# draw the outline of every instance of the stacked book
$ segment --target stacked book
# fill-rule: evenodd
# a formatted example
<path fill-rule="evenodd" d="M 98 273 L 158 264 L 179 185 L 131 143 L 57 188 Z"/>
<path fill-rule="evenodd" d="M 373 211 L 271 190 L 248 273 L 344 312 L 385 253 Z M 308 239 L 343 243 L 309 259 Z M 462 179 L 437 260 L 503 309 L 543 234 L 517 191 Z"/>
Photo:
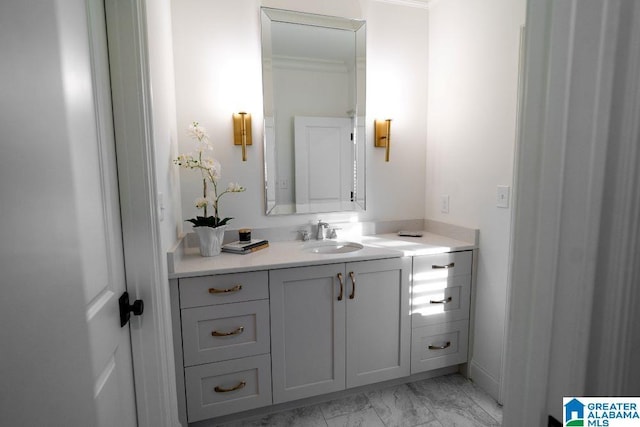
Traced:
<path fill-rule="evenodd" d="M 249 241 L 237 241 L 226 244 L 222 246 L 222 251 L 225 252 L 240 254 L 246 254 L 254 252 L 268 247 L 269 245 L 268 241 L 263 239 L 253 239 Z"/>

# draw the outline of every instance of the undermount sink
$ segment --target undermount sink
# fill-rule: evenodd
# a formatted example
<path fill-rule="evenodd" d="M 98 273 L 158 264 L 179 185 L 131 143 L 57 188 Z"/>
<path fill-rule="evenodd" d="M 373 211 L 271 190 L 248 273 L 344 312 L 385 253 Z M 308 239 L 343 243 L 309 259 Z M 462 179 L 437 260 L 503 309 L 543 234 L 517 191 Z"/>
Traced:
<path fill-rule="evenodd" d="M 340 241 L 318 241 L 320 242 L 315 242 L 304 247 L 303 251 L 312 253 L 323 254 L 337 254 L 348 253 L 360 250 L 364 247 L 362 244 L 356 242 Z"/>

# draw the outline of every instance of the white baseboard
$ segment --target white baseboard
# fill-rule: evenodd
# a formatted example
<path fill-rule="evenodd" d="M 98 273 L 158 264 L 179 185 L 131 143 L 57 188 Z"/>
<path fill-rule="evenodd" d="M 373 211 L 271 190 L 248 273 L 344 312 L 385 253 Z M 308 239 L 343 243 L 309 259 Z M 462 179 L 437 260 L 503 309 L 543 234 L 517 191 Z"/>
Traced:
<path fill-rule="evenodd" d="M 499 381 L 492 376 L 483 368 L 479 366 L 473 359 L 469 365 L 469 376 L 472 381 L 481 388 L 485 391 L 499 403 L 502 404 L 499 399 Z"/>

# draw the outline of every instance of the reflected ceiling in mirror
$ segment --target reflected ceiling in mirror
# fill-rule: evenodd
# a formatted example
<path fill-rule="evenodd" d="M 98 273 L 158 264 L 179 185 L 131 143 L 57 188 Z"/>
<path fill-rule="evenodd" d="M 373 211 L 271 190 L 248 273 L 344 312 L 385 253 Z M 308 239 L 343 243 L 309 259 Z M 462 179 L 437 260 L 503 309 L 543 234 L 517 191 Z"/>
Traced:
<path fill-rule="evenodd" d="M 366 26 L 364 21 L 267 8 L 262 8 L 262 60 L 263 76 L 265 187 L 266 213 L 270 215 L 365 210 L 365 75 L 366 63 L 365 52 Z"/>

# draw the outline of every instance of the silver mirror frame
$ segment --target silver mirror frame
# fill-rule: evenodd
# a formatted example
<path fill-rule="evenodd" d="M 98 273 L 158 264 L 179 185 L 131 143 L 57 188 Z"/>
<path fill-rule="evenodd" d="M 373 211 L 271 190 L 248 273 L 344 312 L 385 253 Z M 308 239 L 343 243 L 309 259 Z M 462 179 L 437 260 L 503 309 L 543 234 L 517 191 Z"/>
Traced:
<path fill-rule="evenodd" d="M 366 209 L 366 161 L 365 157 L 366 85 L 366 22 L 362 20 L 321 15 L 262 7 L 261 11 L 263 95 L 264 126 L 263 130 L 265 211 L 267 215 L 277 215 L 345 211 L 361 211 Z M 354 73 L 355 77 L 354 88 L 354 105 L 351 121 L 353 140 L 353 180 L 351 184 L 351 199 L 341 203 L 339 208 L 332 206 L 326 208 L 308 205 L 301 207 L 294 202 L 287 205 L 278 205 L 276 198 L 278 175 L 276 168 L 276 141 L 278 137 L 275 132 L 274 117 L 274 84 L 272 76 L 271 34 L 273 23 L 298 24 L 307 26 L 350 31 L 354 33 Z"/>

